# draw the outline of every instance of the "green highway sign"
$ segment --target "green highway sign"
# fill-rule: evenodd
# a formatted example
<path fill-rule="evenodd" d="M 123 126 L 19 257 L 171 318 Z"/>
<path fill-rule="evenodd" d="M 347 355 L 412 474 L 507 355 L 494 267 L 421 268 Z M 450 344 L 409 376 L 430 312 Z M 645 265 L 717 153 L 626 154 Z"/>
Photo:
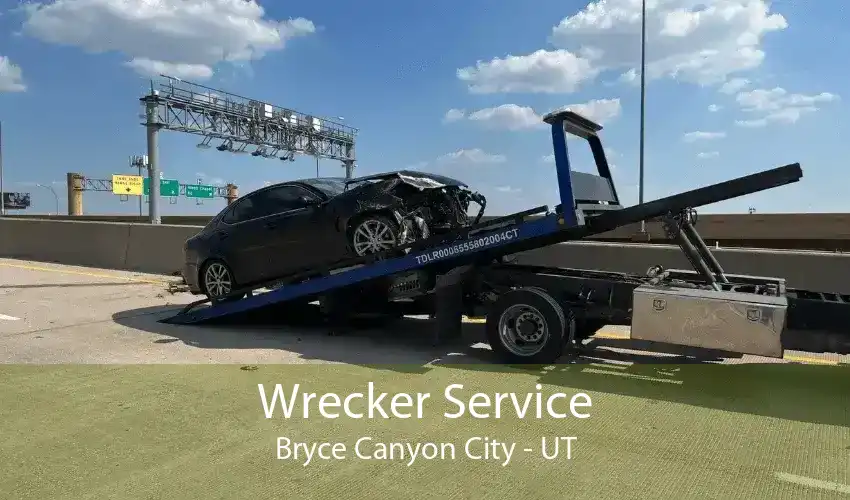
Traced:
<path fill-rule="evenodd" d="M 167 197 L 175 197 L 179 196 L 179 183 L 177 180 L 161 179 L 160 182 L 160 196 Z M 149 196 L 150 194 L 150 179 L 146 177 L 143 181 L 143 189 L 144 195 Z"/>
<path fill-rule="evenodd" d="M 186 197 L 191 198 L 204 198 L 209 199 L 214 198 L 215 192 L 216 190 L 214 186 L 208 185 L 186 185 Z"/>

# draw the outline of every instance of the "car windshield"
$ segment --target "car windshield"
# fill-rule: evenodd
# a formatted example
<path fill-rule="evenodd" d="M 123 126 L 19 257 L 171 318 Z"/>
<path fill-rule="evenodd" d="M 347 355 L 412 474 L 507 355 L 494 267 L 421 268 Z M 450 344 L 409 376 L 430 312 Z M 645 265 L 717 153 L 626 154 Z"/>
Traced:
<path fill-rule="evenodd" d="M 314 178 L 303 180 L 302 182 L 312 187 L 321 191 L 329 197 L 334 197 L 344 192 L 346 188 L 345 182 L 343 179 L 335 178 Z"/>

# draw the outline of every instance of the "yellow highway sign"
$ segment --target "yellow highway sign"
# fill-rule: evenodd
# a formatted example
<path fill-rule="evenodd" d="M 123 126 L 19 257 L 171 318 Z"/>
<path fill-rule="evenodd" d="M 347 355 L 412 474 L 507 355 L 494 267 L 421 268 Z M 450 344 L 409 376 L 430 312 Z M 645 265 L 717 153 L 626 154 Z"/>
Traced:
<path fill-rule="evenodd" d="M 123 175 L 113 175 L 112 178 L 113 193 L 119 195 L 136 195 L 141 196 L 143 192 L 143 176 Z"/>

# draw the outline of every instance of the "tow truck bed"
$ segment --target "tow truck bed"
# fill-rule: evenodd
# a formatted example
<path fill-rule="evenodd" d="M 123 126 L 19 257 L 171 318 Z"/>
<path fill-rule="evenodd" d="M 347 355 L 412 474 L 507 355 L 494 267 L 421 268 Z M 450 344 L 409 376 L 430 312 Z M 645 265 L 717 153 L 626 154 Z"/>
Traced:
<path fill-rule="evenodd" d="M 598 133 L 601 127 L 570 111 L 557 111 L 544 117 L 551 128 L 561 202 L 554 212 L 540 207 L 408 245 L 402 257 L 386 253 L 334 263 L 323 269 L 305 269 L 303 281 L 300 276 L 283 277 L 291 283 L 264 293 L 254 294 L 269 284 L 265 283 L 234 292 L 231 298 L 200 307 L 209 300 L 197 301 L 166 322 L 181 324 L 200 323 L 287 302 L 329 298 L 353 291 L 356 296 L 366 285 L 379 283 L 368 291 L 383 290 L 389 293 L 402 277 L 417 283 L 413 297 L 430 296 L 440 333 L 458 332 L 462 312 L 477 308 L 485 311 L 490 345 L 511 361 L 550 361 L 560 356 L 562 347 L 583 339 L 589 327 L 603 322 L 632 325 L 632 337 L 747 353 L 781 357 L 787 324 L 810 328 L 810 315 L 829 311 L 831 318 L 850 319 L 848 299 L 815 292 L 785 290 L 784 279 L 726 275 L 693 227 L 692 208 L 796 182 L 803 176 L 800 165 L 796 163 L 630 207 L 621 207 Z M 678 240 L 695 271 L 662 271 L 644 276 L 576 270 L 507 265 L 501 262 L 505 256 L 608 231 L 627 224 L 663 217 L 670 236 Z M 506 312 L 519 305 L 537 315 L 536 325 L 549 324 L 545 345 L 529 355 L 507 345 L 502 330 Z M 586 139 L 593 153 L 599 176 L 570 171 L 566 132 Z M 829 320 L 816 324 L 833 332 L 840 328 Z M 827 344 L 845 346 L 842 339 Z M 603 289 L 605 300 L 598 300 Z"/>

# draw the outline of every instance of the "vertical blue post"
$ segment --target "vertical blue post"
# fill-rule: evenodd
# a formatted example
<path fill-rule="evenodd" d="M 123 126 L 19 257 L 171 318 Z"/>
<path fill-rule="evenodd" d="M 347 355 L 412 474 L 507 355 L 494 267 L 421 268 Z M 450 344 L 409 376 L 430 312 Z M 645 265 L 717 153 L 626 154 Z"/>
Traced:
<path fill-rule="evenodd" d="M 578 222 L 575 211 L 575 202 L 572 185 L 570 164 L 566 136 L 562 120 L 556 120 L 551 126 L 551 130 L 554 155 L 560 195 L 561 211 L 565 226 L 577 226 Z"/>

